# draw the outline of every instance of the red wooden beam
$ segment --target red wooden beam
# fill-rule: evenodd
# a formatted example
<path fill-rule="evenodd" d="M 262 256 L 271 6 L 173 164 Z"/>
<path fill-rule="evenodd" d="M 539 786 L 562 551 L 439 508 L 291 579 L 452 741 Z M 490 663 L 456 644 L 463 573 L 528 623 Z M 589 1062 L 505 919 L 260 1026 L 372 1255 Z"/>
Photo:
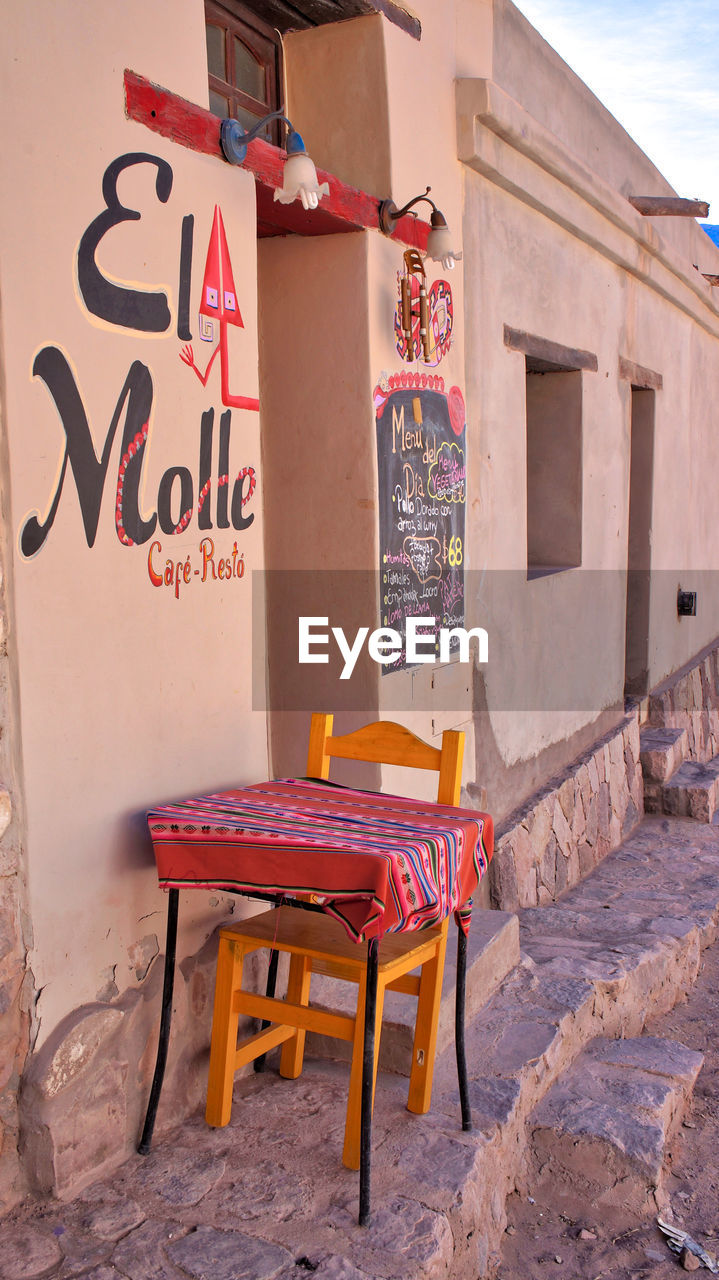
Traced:
<path fill-rule="evenodd" d="M 249 143 L 247 157 L 242 167 L 252 172 L 256 180 L 258 220 L 258 235 L 286 234 L 321 235 L 379 227 L 379 199 L 342 182 L 333 174 L 318 169 L 318 181 L 329 183 L 330 195 L 322 199 L 317 211 L 305 211 L 298 200 L 287 206 L 274 202 L 274 188 L 281 186 L 285 151 L 261 139 Z M 193 150 L 219 158 L 226 163 L 220 144 L 220 119 L 209 112 L 127 69 L 124 75 L 126 110 L 127 117 L 170 139 Z M 428 224 L 409 214 L 399 221 L 392 239 L 425 251 L 430 228 Z"/>

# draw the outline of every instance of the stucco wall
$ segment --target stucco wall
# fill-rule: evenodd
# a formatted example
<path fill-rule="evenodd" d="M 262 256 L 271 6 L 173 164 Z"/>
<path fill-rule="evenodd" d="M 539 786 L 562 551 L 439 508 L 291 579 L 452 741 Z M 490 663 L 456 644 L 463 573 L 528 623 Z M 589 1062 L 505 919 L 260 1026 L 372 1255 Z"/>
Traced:
<path fill-rule="evenodd" d="M 31 923 L 27 908 L 26 870 L 22 845 L 22 792 L 17 779 L 16 696 L 17 690 L 14 675 L 14 638 L 7 603 L 11 593 L 6 566 L 13 563 L 4 537 L 0 562 L 0 1212 L 23 1194 L 26 1185 L 18 1154 L 19 1130 L 18 1087 L 29 1047 L 30 1006 L 33 995 L 31 977 L 26 968 L 26 950 L 32 939 Z M 7 468 L 6 441 L 4 437 L 0 443 L 2 482 L 0 491 L 3 513 L 7 503 Z"/>
<path fill-rule="evenodd" d="M 568 763 L 621 718 L 624 689 L 624 624 L 631 416 L 630 384 L 619 368 L 620 356 L 659 374 L 664 386 L 656 392 L 654 493 L 652 499 L 652 567 L 665 570 L 652 578 L 648 682 L 659 680 L 719 631 L 711 577 L 711 470 L 699 459 L 711 458 L 711 352 L 716 345 L 718 311 L 712 290 L 698 272 L 713 269 L 717 253 L 692 219 L 644 219 L 629 206 L 626 195 L 670 192 L 668 184 L 604 107 L 507 0 L 492 4 L 417 5 L 424 35 L 418 45 L 390 24 L 371 19 L 293 36 L 287 47 L 290 85 L 297 81 L 294 68 L 340 56 L 339 69 L 371 40 L 375 78 L 381 65 L 378 30 L 384 41 L 388 103 L 387 136 L 378 131 L 377 107 L 371 117 L 377 165 L 390 165 L 390 193 L 400 204 L 428 183 L 464 248 L 464 266 L 450 279 L 465 322 L 457 325 L 449 362 L 458 360 L 462 373 L 446 375 L 465 389 L 467 410 L 468 502 L 466 565 L 477 577 L 467 585 L 467 619 L 473 626 L 491 620 L 495 653 L 486 670 L 474 672 L 477 762 L 465 781 L 479 798 L 484 788 L 499 813 L 516 804 L 517 794 Z M 525 356 L 504 344 L 505 325 L 596 356 L 597 369 L 582 371 L 582 569 L 527 583 Z M 386 371 L 395 364 L 387 282 L 401 264 L 398 247 L 370 236 L 372 279 L 369 294 L 373 359 Z M 436 709 L 429 671 L 419 670 L 379 680 L 383 711 L 400 708 L 418 732 L 432 735 L 449 723 Z M 313 118 L 313 145 L 330 155 L 342 117 L 346 76 L 323 85 L 323 118 Z M 676 588 L 688 565 L 704 604 L 697 619 L 676 618 Z M 354 164 L 351 153 L 343 159 L 345 177 L 358 182 L 366 154 L 361 139 Z M 692 516 L 676 524 L 688 492 L 692 494 Z M 376 103 L 384 104 L 384 86 L 377 85 Z"/>
<path fill-rule="evenodd" d="M 622 195 L 663 190 L 662 185 L 649 186 L 653 167 L 589 92 L 509 4 L 494 7 L 492 80 L 461 81 L 458 87 L 459 154 L 466 161 L 464 224 L 468 407 L 484 427 L 469 461 L 480 498 L 475 537 L 486 547 L 487 567 L 520 567 L 526 556 L 525 370 L 523 352 L 506 349 L 503 326 L 597 355 L 597 371 L 583 371 L 583 493 L 582 570 L 526 584 L 497 580 L 505 652 L 518 658 L 514 671 L 488 668 L 486 695 L 500 752 L 507 765 L 532 757 L 542 745 L 567 739 L 600 712 L 620 706 L 623 690 L 624 570 L 626 566 L 631 402 L 629 383 L 619 369 L 620 356 L 661 375 L 661 389 L 656 391 L 654 475 L 651 518 L 652 570 L 649 658 L 649 685 L 697 652 L 719 629 L 713 574 L 716 558 L 710 530 L 714 441 L 711 430 L 711 356 L 718 338 L 716 300 L 691 263 L 710 270 L 704 233 L 690 220 L 637 218 Z M 676 588 L 693 582 L 704 604 L 697 619 L 676 618 Z"/>
<path fill-rule="evenodd" d="M 549 44 L 538 33 L 511 0 L 494 0 L 492 55 L 492 78 L 576 155 L 585 161 L 597 176 L 623 195 L 672 195 L 673 189 L 649 156 L 645 155 L 626 131 Z M 676 249 L 696 262 L 707 237 L 693 219 L 670 219 L 662 217 L 653 220 L 658 230 Z M 683 196 L 700 196 L 701 174 L 697 174 L 697 190 L 678 192 Z M 709 244 L 704 261 L 708 261 L 712 251 Z"/>
<path fill-rule="evenodd" d="M 377 14 L 287 34 L 284 41 L 287 106 L 288 116 L 297 123 L 308 150 L 317 164 L 358 189 L 382 195 L 389 190 L 390 177 L 388 93 L 384 39 L 385 25 L 383 18 Z"/>
<path fill-rule="evenodd" d="M 328 626 L 341 625 L 354 630 L 376 614 L 376 518 L 368 325 L 368 235 L 362 232 L 318 238 L 280 237 L 264 240 L 259 247 L 261 414 L 265 499 L 266 592 L 267 678 L 273 772 L 281 777 L 305 772 L 311 711 L 338 711 L 335 732 L 341 733 L 377 718 L 377 672 L 373 663 L 361 663 L 355 676 L 350 707 L 338 703 L 337 671 L 325 682 L 326 667 L 297 664 L 298 616 L 329 617 Z M 337 761 L 332 778 L 377 784 L 376 772 Z M 288 317 L 299 321 L 288 333 Z"/>
<path fill-rule="evenodd" d="M 3 118 L 15 121 L 4 143 L 0 268 L 3 316 L 3 417 L 9 461 L 8 539 L 12 556 L 11 624 L 17 657 L 18 719 L 10 726 L 21 755 L 28 903 L 34 936 L 28 962 L 34 983 L 33 1040 L 36 1054 L 76 1012 L 121 1002 L 149 982 L 164 944 L 165 899 L 159 891 L 142 815 L 150 804 L 267 774 L 266 715 L 252 710 L 251 577 L 263 563 L 258 391 L 255 201 L 253 176 L 167 142 L 125 117 L 123 71 L 127 66 L 202 104 L 207 102 L 203 7 L 200 3 L 105 3 L 43 4 L 8 15 L 2 88 Z M 188 361 L 204 372 L 224 328 L 216 316 L 212 340 L 198 314 L 210 245 L 220 246 L 227 318 L 227 348 L 217 355 L 204 387 Z M 229 907 L 217 898 L 187 894 L 181 912 L 180 960 L 197 952 Z M 53 101 L 53 130 L 39 129 L 34 113 L 17 111 L 29 79 L 47 85 Z M 143 1094 L 148 1066 L 129 1059 L 129 1077 L 111 1089 Z M 154 1003 L 135 1036 L 139 1057 L 154 1029 Z M 197 1009 L 201 1042 L 208 1034 L 207 992 Z M 134 1139 L 131 1115 L 118 1148 Z M 220 285 L 217 260 L 205 283 Z M 215 208 L 222 215 L 230 275 Z"/>

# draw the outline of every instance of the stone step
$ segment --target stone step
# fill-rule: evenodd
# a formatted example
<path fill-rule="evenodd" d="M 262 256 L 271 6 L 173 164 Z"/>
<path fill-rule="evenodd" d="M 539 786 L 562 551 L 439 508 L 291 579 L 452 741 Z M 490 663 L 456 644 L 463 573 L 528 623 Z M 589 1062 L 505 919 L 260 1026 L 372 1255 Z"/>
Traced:
<path fill-rule="evenodd" d="M 474 908 L 468 940 L 466 998 L 465 1009 L 468 1022 L 474 1017 L 520 960 L 518 918 L 514 913 Z M 386 992 L 379 1061 L 380 1069 L 409 1076 L 417 999 L 398 993 Z M 456 980 L 456 930 L 451 922 L 446 956 L 437 1045 L 438 1055 L 453 1042 Z M 318 974 L 312 978 L 311 998 L 313 1005 L 353 1013 L 356 1003 L 356 987 Z M 305 1043 L 308 1056 L 348 1060 L 351 1052 L 350 1044 L 310 1032 Z"/>
<path fill-rule="evenodd" d="M 698 974 L 702 948 L 716 940 L 719 917 L 719 841 L 715 828 L 676 818 L 651 817 L 582 883 L 553 905 L 519 912 L 523 962 L 468 1027 L 467 1042 L 473 1122 L 479 1148 L 463 1152 L 470 1137 L 456 1133 L 456 1075 L 451 1053 L 446 1053 L 438 1066 L 431 1112 L 446 1116 L 447 1134 L 443 1147 L 415 1129 L 401 1130 L 395 1162 L 423 1204 L 438 1207 L 438 1197 L 430 1191 L 430 1177 L 457 1187 L 457 1201 L 451 1214 L 456 1241 L 465 1230 L 474 1240 L 484 1263 L 457 1258 L 450 1277 L 469 1280 L 493 1270 L 506 1221 L 504 1202 L 512 1190 L 526 1179 L 533 1121 L 539 1104 L 596 1037 L 622 1044 L 622 1038 L 638 1038 L 648 1016 L 667 1011 L 688 991 Z M 396 1155 L 391 1138 L 385 1156 Z M 428 1161 L 434 1175 L 421 1174 Z M 671 1099 L 665 1108 L 668 1121 L 672 1115 Z"/>
<path fill-rule="evenodd" d="M 668 781 L 662 785 L 662 806 L 663 812 L 680 817 L 690 817 L 710 824 L 719 805 L 719 755 L 704 763 L 693 761 L 685 761 Z"/>
<path fill-rule="evenodd" d="M 670 1199 L 665 1188 L 666 1150 L 685 1113 L 704 1057 L 674 1041 L 648 1036 L 621 1040 L 595 1039 L 554 1085 L 530 1118 L 533 1172 L 529 1176 L 538 1197 L 548 1193 L 559 1212 L 571 1208 L 575 1217 L 577 1201 L 585 1201 L 615 1233 L 626 1229 L 638 1219 L 666 1211 Z"/>
<path fill-rule="evenodd" d="M 640 731 L 640 759 L 644 781 L 644 800 L 646 812 L 661 812 L 661 786 L 668 781 L 687 757 L 689 748 L 687 730 L 682 728 L 648 727 Z"/>

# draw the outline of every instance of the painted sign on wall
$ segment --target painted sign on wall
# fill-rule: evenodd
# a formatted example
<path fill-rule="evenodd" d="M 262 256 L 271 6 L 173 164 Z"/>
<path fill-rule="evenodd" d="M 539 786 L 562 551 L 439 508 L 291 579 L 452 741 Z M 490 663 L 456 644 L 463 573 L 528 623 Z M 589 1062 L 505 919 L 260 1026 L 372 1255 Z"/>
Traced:
<path fill-rule="evenodd" d="M 464 626 L 464 583 L 466 487 L 465 412 L 462 391 L 456 386 L 446 393 L 443 379 L 436 375 L 407 373 L 382 377 L 374 391 L 378 458 L 381 612 L 382 626 L 404 633 L 407 616 L 434 618 L 436 630 Z M 404 647 L 400 659 L 382 669 L 388 671 L 407 666 Z"/>
<path fill-rule="evenodd" d="M 178 599 L 181 585 L 244 576 L 244 557 L 236 539 L 220 547 L 208 534 L 210 530 L 242 532 L 255 520 L 248 508 L 256 489 L 256 471 L 249 461 L 231 474 L 230 455 L 233 410 L 258 411 L 258 398 L 232 392 L 228 326 L 244 328 L 221 209 L 214 207 L 201 290 L 197 289 L 199 339 L 213 343 L 218 325 L 218 341 L 203 372 L 195 365 L 190 315 L 195 214 L 183 215 L 178 250 L 178 292 L 175 316 L 165 290 L 139 288 L 130 281 L 118 281 L 102 270 L 98 250 L 116 228 L 127 222 L 142 223 L 142 211 L 124 205 L 118 193 L 118 179 L 126 170 L 149 165 L 155 168 L 154 196 L 161 205 L 169 202 L 173 185 L 173 168 L 163 157 L 135 151 L 118 157 L 106 168 L 102 181 L 103 208 L 80 235 L 74 262 L 80 306 L 115 332 L 131 332 L 140 344 L 176 328 L 178 378 L 182 377 L 181 361 L 196 374 L 210 401 L 198 415 L 196 443 L 191 466 L 186 458 L 168 458 L 154 500 L 146 501 L 146 459 L 153 428 L 153 406 L 156 396 L 152 368 L 141 346 L 131 362 L 113 409 L 108 406 L 109 425 L 104 436 L 90 424 L 73 363 L 60 345 L 46 344 L 35 353 L 31 375 L 43 382 L 56 410 L 64 440 L 61 459 L 51 493 L 38 493 L 38 507 L 22 517 L 18 533 L 19 549 L 25 560 L 38 555 L 47 543 L 61 504 L 72 500 L 70 480 L 74 485 L 88 548 L 95 545 L 105 493 L 114 493 L 113 518 L 118 541 L 127 549 L 149 544 L 142 571 L 149 586 L 170 586 Z M 180 560 L 171 553 L 172 539 L 185 533 L 194 520 L 199 534 L 195 561 L 184 551 Z M 141 262 L 146 252 L 141 225 L 137 230 L 137 254 Z M 212 369 L 219 354 L 220 377 L 211 382 Z M 114 453 L 117 470 L 112 480 L 111 460 Z M 103 442 L 96 452 L 95 437 Z"/>

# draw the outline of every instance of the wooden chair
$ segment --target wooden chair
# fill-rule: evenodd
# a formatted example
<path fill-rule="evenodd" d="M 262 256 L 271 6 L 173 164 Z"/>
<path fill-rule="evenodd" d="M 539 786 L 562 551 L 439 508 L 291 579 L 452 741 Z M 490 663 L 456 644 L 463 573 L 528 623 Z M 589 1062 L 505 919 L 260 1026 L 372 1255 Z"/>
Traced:
<path fill-rule="evenodd" d="M 360 1168 L 363 1059 L 368 949 L 352 942 L 341 923 L 324 914 L 277 908 L 220 930 L 206 1110 L 206 1121 L 217 1128 L 229 1123 L 235 1071 L 282 1043 L 280 1075 L 295 1079 L 301 1072 L 307 1029 L 353 1043 L 343 1156 L 346 1167 Z M 371 1111 L 376 1077 L 384 993 L 388 988 L 418 997 L 407 1108 L 419 1115 L 429 1110 L 448 925 L 447 919 L 440 926 L 417 932 L 389 934 L 382 938 L 378 953 L 371 1098 L 364 1105 Z M 315 713 L 311 723 L 307 770 L 309 776 L 328 780 L 331 758 L 335 757 L 433 770 L 439 774 L 437 802 L 453 806 L 459 802 L 465 734 L 446 730 L 440 748 L 432 747 L 395 722 L 376 722 L 344 736 L 332 737 L 333 716 Z M 286 1000 L 256 995 L 242 989 L 243 957 L 261 947 L 290 953 L 289 975 Z M 359 984 L 355 1016 L 315 1009 L 309 1004 L 311 975 L 319 973 Z M 263 1019 L 264 1028 L 237 1045 L 239 1014 Z"/>

